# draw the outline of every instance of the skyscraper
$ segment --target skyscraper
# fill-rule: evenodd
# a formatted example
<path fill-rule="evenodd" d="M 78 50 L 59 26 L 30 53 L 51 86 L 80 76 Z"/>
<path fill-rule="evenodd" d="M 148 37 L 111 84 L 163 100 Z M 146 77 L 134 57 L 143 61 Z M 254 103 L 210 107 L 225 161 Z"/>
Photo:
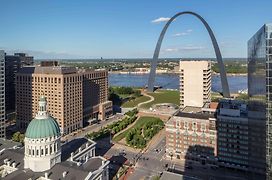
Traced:
<path fill-rule="evenodd" d="M 210 102 L 211 100 L 211 63 L 208 61 L 180 61 L 180 102 L 181 108 L 188 106 L 198 107 L 202 107 L 206 102 Z"/>
<path fill-rule="evenodd" d="M 0 138 L 5 138 L 5 106 L 5 52 L 2 50 L 0 50 Z"/>
<path fill-rule="evenodd" d="M 13 55 L 5 55 L 5 100 L 6 111 L 7 115 L 9 113 L 15 112 L 15 75 L 23 66 L 32 65 L 33 65 L 33 57 L 31 56 L 27 56 L 26 54 L 22 53 L 16 53 Z"/>
<path fill-rule="evenodd" d="M 27 67 L 22 68 L 16 76 L 16 97 L 17 127 L 21 129 L 25 129 L 30 121 L 38 111 L 37 107 L 40 94 L 48 97 L 49 105 L 48 110 L 52 116 L 56 118 L 63 134 L 68 134 L 83 127 L 84 120 L 88 121 L 89 119 L 96 118 L 103 120 L 112 113 L 112 105 L 111 101 L 107 101 L 108 92 L 108 75 L 106 70 L 78 70 L 73 67 L 51 66 L 49 62 L 46 66 Z"/>
<path fill-rule="evenodd" d="M 248 91 L 250 99 L 249 104 L 249 109 L 253 109 L 260 112 L 261 116 L 265 117 L 266 125 L 266 166 L 267 164 L 266 171 L 267 179 L 272 179 L 272 24 L 264 24 L 248 42 Z"/>

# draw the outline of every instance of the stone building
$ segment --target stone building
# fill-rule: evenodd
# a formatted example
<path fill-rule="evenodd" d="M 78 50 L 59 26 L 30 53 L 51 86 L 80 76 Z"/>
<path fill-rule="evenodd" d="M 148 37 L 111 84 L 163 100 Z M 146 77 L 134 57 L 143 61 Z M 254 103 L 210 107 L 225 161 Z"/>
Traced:
<path fill-rule="evenodd" d="M 47 97 L 49 102 L 48 111 L 55 117 L 59 124 L 62 134 L 68 134 L 83 127 L 84 122 L 94 118 L 104 120 L 110 115 L 112 114 L 112 102 L 108 100 L 108 74 L 106 70 L 78 70 L 73 67 L 51 66 L 45 65 L 47 66 L 27 67 L 22 68 L 16 76 L 16 104 L 17 120 L 16 124 L 19 129 L 25 129 L 34 115 L 38 110 L 38 104 L 39 96 L 43 94 Z"/>
<path fill-rule="evenodd" d="M 82 179 L 89 180 L 109 180 L 109 161 L 100 156 L 95 156 L 95 142 L 84 138 L 75 139 L 61 146 L 60 137 L 61 137 L 59 125 L 55 119 L 51 116 L 47 110 L 47 102 L 45 96 L 40 96 L 39 109 L 36 117 L 32 120 L 27 129 L 25 136 L 25 147 L 17 146 L 0 149 L 0 167 L 1 179 L 12 180 L 10 179 L 30 180 L 28 179 L 43 180 L 67 179 L 82 180 Z"/>

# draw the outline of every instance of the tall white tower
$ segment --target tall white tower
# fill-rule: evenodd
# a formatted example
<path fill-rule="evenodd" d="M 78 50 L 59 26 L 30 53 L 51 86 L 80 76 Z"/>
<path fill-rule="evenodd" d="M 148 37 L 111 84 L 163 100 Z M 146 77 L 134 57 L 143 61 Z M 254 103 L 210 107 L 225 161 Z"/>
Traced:
<path fill-rule="evenodd" d="M 206 102 L 210 102 L 211 100 L 211 63 L 208 61 L 180 61 L 180 102 L 181 108 L 183 108 L 187 106 L 202 107 Z"/>

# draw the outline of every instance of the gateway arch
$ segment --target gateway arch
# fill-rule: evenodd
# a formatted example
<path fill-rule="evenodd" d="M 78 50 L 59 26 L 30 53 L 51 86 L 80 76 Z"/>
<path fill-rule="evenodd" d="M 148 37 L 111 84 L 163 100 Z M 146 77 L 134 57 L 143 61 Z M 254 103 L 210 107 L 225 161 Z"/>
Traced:
<path fill-rule="evenodd" d="M 151 68 L 148 81 L 148 91 L 152 92 L 154 91 L 154 87 L 156 71 L 157 64 L 162 42 L 165 34 L 170 24 L 178 17 L 182 15 L 187 14 L 192 15 L 198 18 L 203 24 L 207 30 L 211 39 L 214 49 L 216 56 L 217 61 L 219 66 L 221 81 L 223 93 L 223 96 L 227 98 L 231 96 L 230 95 L 228 83 L 226 75 L 225 67 L 224 66 L 221 53 L 218 44 L 214 35 L 210 27 L 206 21 L 199 15 L 196 13 L 188 11 L 183 11 L 185 12 L 180 12 L 176 14 L 167 22 L 162 31 L 159 38 L 154 52 L 153 59 L 151 63 Z"/>

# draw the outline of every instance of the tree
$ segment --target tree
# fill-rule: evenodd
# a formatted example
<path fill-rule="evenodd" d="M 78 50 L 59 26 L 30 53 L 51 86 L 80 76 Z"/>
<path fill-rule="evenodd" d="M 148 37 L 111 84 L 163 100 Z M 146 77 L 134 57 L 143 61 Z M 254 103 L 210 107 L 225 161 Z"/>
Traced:
<path fill-rule="evenodd" d="M 17 132 L 13 134 L 12 139 L 13 141 L 17 142 L 24 143 L 24 141 L 25 135 L 20 133 L 18 130 Z"/>
<path fill-rule="evenodd" d="M 135 90 L 134 93 L 135 97 L 140 97 L 141 95 L 141 91 L 139 90 Z"/>

